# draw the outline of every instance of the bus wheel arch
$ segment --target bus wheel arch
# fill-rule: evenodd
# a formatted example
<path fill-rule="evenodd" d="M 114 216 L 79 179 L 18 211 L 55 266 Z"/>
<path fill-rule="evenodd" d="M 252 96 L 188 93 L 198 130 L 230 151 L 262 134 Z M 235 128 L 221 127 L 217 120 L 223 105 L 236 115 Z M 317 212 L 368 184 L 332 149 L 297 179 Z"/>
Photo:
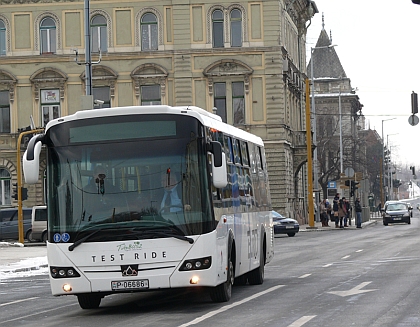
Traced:
<path fill-rule="evenodd" d="M 219 285 L 210 289 L 210 296 L 213 302 L 227 302 L 230 300 L 232 293 L 232 288 L 234 283 L 235 275 L 236 248 L 232 233 L 229 234 L 228 250 L 227 255 L 228 255 L 227 262 L 226 273 L 227 271 L 226 281 Z"/>

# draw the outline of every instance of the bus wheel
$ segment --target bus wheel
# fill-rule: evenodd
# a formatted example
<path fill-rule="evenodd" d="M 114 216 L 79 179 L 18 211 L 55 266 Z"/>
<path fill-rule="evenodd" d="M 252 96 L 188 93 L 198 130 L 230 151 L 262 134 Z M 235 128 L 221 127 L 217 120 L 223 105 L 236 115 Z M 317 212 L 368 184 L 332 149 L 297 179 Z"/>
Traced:
<path fill-rule="evenodd" d="M 92 294 L 78 294 L 77 296 L 79 304 L 82 309 L 95 309 L 99 307 L 102 297 L 99 295 L 91 293 Z"/>
<path fill-rule="evenodd" d="M 260 266 L 257 268 L 253 270 L 248 273 L 248 281 L 250 285 L 258 285 L 263 284 L 264 278 L 265 254 L 265 246 L 261 247 L 260 256 Z"/>
<path fill-rule="evenodd" d="M 210 290 L 210 296 L 213 302 L 226 302 L 230 300 L 232 292 L 232 288 L 234 281 L 234 265 L 231 258 L 231 254 L 229 254 L 228 262 L 227 277 L 227 281 L 215 287 Z"/>

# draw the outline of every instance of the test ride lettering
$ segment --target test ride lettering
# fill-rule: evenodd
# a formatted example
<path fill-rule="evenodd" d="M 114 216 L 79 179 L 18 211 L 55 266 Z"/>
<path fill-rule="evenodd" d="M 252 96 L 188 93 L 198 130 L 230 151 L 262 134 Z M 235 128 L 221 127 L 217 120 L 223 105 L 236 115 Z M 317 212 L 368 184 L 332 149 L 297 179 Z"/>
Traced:
<path fill-rule="evenodd" d="M 161 251 L 160 255 L 156 252 L 153 251 L 148 255 L 145 251 L 141 257 L 141 253 L 133 253 L 133 257 L 132 258 L 130 254 L 130 258 L 127 260 L 141 260 L 146 259 L 144 260 L 151 259 L 163 259 L 167 257 L 167 255 L 166 251 Z M 112 254 L 108 256 L 106 255 L 102 255 L 98 256 L 96 255 L 92 255 L 92 261 L 93 263 L 100 262 L 114 262 L 119 256 L 119 261 L 123 261 L 127 258 L 125 258 L 125 254 L 121 253 L 117 255 Z"/>

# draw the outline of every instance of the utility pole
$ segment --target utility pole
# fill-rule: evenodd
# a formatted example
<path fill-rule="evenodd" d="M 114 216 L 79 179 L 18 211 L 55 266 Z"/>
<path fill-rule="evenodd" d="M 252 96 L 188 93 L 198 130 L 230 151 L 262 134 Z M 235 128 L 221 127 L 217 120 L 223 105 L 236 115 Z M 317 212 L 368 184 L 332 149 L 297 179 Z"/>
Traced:
<path fill-rule="evenodd" d="M 313 174 L 312 165 L 312 149 L 311 126 L 311 113 L 309 99 L 309 79 L 306 79 L 306 133 L 307 155 L 307 168 L 308 190 L 308 198 L 309 220 L 309 227 L 315 228 L 314 223 L 314 210 L 313 189 L 313 184 L 312 177 L 313 179 L 312 172 Z"/>

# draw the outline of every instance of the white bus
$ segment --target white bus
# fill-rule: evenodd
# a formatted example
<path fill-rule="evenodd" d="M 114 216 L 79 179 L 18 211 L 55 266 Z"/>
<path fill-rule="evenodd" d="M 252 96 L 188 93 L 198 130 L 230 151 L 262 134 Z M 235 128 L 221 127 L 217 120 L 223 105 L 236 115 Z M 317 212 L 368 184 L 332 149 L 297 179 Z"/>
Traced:
<path fill-rule="evenodd" d="M 82 309 L 98 308 L 104 296 L 115 293 L 187 287 L 201 287 L 210 291 L 211 300 L 219 302 L 230 301 L 233 283 L 262 284 L 264 277 L 264 265 L 272 259 L 274 239 L 267 171 L 263 141 L 256 136 L 222 122 L 220 117 L 197 107 L 172 107 L 161 106 L 123 107 L 82 111 L 48 122 L 44 132 L 32 138 L 23 157 L 23 169 L 26 183 L 37 183 L 40 173 L 40 156 L 42 145 L 47 149 L 47 166 L 48 239 L 47 246 L 50 282 L 53 296 L 76 295 Z"/>

